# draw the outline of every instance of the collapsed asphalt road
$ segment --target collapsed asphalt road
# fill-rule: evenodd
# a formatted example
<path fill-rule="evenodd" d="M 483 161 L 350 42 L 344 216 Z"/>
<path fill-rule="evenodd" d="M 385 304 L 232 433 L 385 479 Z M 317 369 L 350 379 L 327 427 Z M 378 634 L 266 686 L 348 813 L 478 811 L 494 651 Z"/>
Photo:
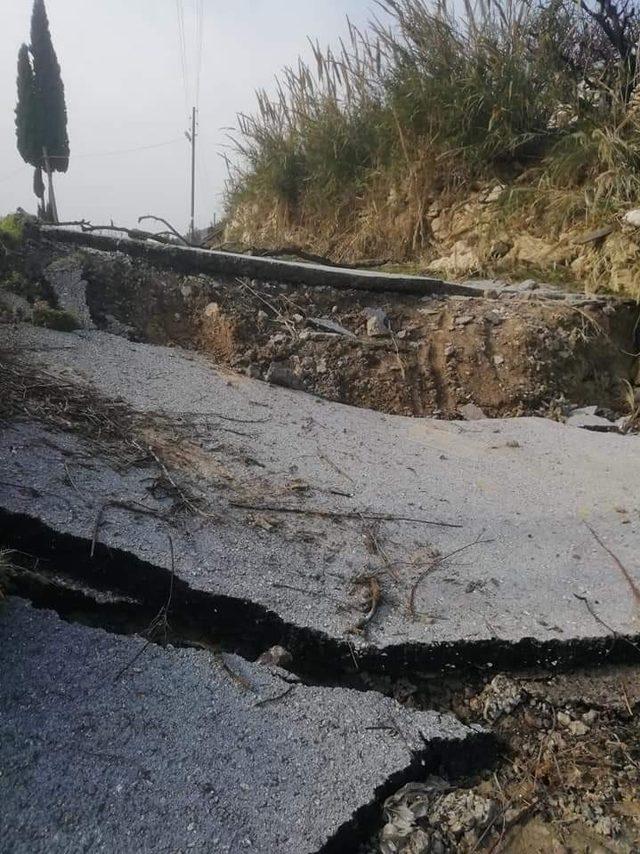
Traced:
<path fill-rule="evenodd" d="M 394 417 L 343 406 L 216 371 L 205 359 L 174 349 L 135 344 L 97 331 L 67 334 L 20 326 L 3 330 L 0 516 L 3 546 L 29 552 L 37 561 L 10 573 L 10 590 L 73 619 L 99 622 L 102 609 L 163 614 L 176 630 L 187 625 L 204 647 L 220 644 L 252 656 L 277 642 L 291 649 L 293 671 L 324 686 L 297 685 L 236 658 L 221 674 L 218 653 L 160 650 L 156 644 L 130 666 L 145 643 L 69 625 L 15 603 L 0 611 L 3 688 L 1 762 L 12 770 L 3 803 L 15 835 L 35 851 L 56 827 L 58 850 L 81 838 L 101 850 L 127 850 L 127 828 L 151 850 L 162 850 L 150 817 L 170 808 L 193 817 L 166 846 L 173 851 L 193 832 L 193 850 L 210 850 L 211 836 L 240 851 L 244 826 L 255 851 L 347 850 L 345 840 L 366 834 L 371 808 L 391 788 L 437 767 L 443 753 L 423 752 L 418 730 L 426 734 L 427 747 L 471 737 L 454 719 L 406 713 L 407 738 L 396 740 L 384 719 L 391 708 L 382 697 L 326 687 L 361 670 L 394 673 L 474 664 L 486 667 L 584 661 L 624 653 L 637 631 L 637 585 L 629 569 L 639 520 L 634 497 L 640 471 L 634 437 L 599 435 L 538 419 L 452 423 Z M 229 774 L 230 792 L 213 806 L 192 787 L 202 767 Z M 213 726 L 212 695 L 225 722 L 223 748 L 196 740 Z M 89 799 L 61 775 L 61 764 L 91 784 L 101 798 Z M 119 738 L 127 744 L 124 781 L 115 781 L 112 748 Z M 127 758 L 132 755 L 155 757 L 134 780 Z M 292 735 L 285 742 L 262 735 L 259 720 Z M 92 722 L 81 734 L 89 757 L 76 751 L 75 720 Z M 279 761 L 303 774 L 269 775 Z M 288 694 L 273 704 L 258 705 L 280 686 Z M 245 804 L 241 783 L 263 787 Z M 263 812 L 254 826 L 246 815 L 260 801 Z M 91 837 L 98 809 L 104 838 Z M 35 791 L 42 789 L 45 808 L 36 813 Z M 355 730 L 345 726 L 346 709 L 353 710 Z M 127 786 L 134 804 L 117 801 Z M 315 805 L 308 779 L 319 780 Z M 353 754 L 343 739 L 354 731 Z"/>
<path fill-rule="evenodd" d="M 23 326 L 7 336 L 7 345 L 24 360 L 45 364 L 48 372 L 39 389 L 45 398 L 58 384 L 58 399 L 48 408 L 58 419 L 47 424 L 46 399 L 3 425 L 0 436 L 4 465 L 0 510 L 38 522 L 57 533 L 108 546 L 159 570 L 161 580 L 172 568 L 166 535 L 174 539 L 176 577 L 194 591 L 248 602 L 287 623 L 336 643 L 348 640 L 356 653 L 422 650 L 431 661 L 453 647 L 486 655 L 485 643 L 499 650 L 529 641 L 560 655 L 589 640 L 638 632 L 635 583 L 606 551 L 608 545 L 624 567 L 632 563 L 639 524 L 635 497 L 640 468 L 636 437 L 598 435 L 538 418 L 455 423 L 396 417 L 347 407 L 216 371 L 205 359 L 175 349 L 136 344 L 99 332 L 64 334 Z M 135 415 L 137 426 L 123 425 L 123 435 L 96 448 L 89 434 L 104 435 L 107 423 L 75 424 L 72 412 L 64 424 L 65 384 L 76 393 L 122 399 Z M 364 604 L 376 605 L 363 624 Z"/>
<path fill-rule="evenodd" d="M 127 639 L 60 621 L 56 616 L 15 600 L 3 605 L 0 621 L 0 665 L 2 672 L 0 798 L 3 816 L 3 850 L 15 852 L 128 851 L 290 852 L 347 851 L 367 827 L 376 799 L 428 768 L 470 766 L 486 753 L 483 734 L 435 712 L 411 712 L 378 694 L 303 686 L 280 669 L 248 664 L 244 659 L 188 650 L 146 648 L 143 639 Z"/>

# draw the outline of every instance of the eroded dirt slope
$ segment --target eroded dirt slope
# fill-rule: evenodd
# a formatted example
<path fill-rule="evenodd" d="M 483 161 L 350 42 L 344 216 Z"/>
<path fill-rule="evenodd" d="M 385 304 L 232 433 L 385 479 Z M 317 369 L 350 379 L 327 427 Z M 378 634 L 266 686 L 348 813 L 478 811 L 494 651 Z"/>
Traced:
<path fill-rule="evenodd" d="M 79 252 L 43 240 L 37 245 L 27 245 L 12 277 L 4 276 L 4 316 L 16 316 L 15 292 L 21 293 L 23 316 L 43 299 L 55 307 L 59 300 L 50 283 L 60 270 L 76 268 L 84 284 L 91 319 L 98 327 L 137 340 L 195 348 L 209 355 L 215 362 L 251 376 L 302 389 L 333 400 L 396 414 L 453 418 L 465 415 L 465 404 L 473 403 L 489 416 L 541 413 L 562 416 L 572 404 L 596 404 L 617 414 L 627 414 L 634 407 L 636 310 L 631 304 L 599 298 L 588 299 L 533 289 L 511 294 L 490 287 L 476 297 L 418 297 L 277 284 L 244 280 L 221 280 L 158 269 L 123 253 Z"/>

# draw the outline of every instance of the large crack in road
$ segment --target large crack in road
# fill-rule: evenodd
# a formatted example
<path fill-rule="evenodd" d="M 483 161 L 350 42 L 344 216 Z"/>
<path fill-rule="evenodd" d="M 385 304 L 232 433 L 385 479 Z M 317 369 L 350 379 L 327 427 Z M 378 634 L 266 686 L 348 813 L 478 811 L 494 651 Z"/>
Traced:
<path fill-rule="evenodd" d="M 157 825 L 168 810 L 174 850 L 190 838 L 193 850 L 244 850 L 243 827 L 255 851 L 349 851 L 373 830 L 384 796 L 429 772 L 453 775 L 477 769 L 497 755 L 493 739 L 434 710 L 411 710 L 367 689 L 376 678 L 569 666 L 629 660 L 637 653 L 637 609 L 629 584 L 638 524 L 632 502 L 640 472 L 629 447 L 635 438 L 591 434 L 536 419 L 459 425 L 395 418 L 327 403 L 220 374 L 199 358 L 172 349 L 137 345 L 98 332 L 69 335 L 20 327 L 10 333 L 14 360 L 6 378 L 1 442 L 0 545 L 25 553 L 3 576 L 7 591 L 32 601 L 38 612 L 12 599 L 1 613 L 3 762 L 11 771 L 0 779 L 15 839 L 28 839 L 28 850 L 67 850 L 73 839 L 84 838 L 97 850 L 123 850 L 133 838 L 161 851 Z M 274 671 L 251 662 L 276 644 L 293 655 L 288 671 Z"/>

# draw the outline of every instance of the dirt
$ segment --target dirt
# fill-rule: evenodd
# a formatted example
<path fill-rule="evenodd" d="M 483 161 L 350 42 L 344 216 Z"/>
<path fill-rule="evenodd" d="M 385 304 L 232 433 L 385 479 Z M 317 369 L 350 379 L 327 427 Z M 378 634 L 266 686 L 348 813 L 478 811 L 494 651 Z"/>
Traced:
<path fill-rule="evenodd" d="M 136 339 L 197 349 L 219 364 L 261 379 L 273 379 L 337 401 L 405 415 L 459 417 L 471 402 L 489 417 L 538 413 L 561 418 L 573 404 L 597 404 L 613 414 L 628 412 L 624 383 L 636 384 L 636 312 L 626 304 L 599 300 L 549 299 L 530 292 L 512 296 L 492 294 L 475 298 L 422 298 L 364 294 L 240 281 L 225 282 L 156 270 L 123 255 L 79 254 L 92 318 L 98 327 Z M 416 674 L 415 680 L 392 680 L 376 675 L 362 676 L 366 686 L 381 691 L 410 706 L 451 711 L 463 721 L 491 728 L 504 747 L 497 765 L 472 779 L 429 779 L 391 797 L 382 810 L 380 829 L 360 854 L 407 854 L 486 851 L 519 854 L 628 854 L 640 850 L 640 664 L 570 672 L 492 674 L 489 661 L 484 673 Z M 54 300 L 45 286 L 39 287 L 45 267 L 64 251 L 51 245 L 31 253 L 17 280 L 12 272 L 11 293 L 21 293 L 23 312 L 38 299 Z M 43 393 L 35 377 L 27 395 L 21 383 L 6 379 L 6 405 L 29 398 L 28 416 L 70 417 L 45 384 Z M 74 417 L 90 430 L 129 427 L 118 408 L 108 410 L 97 399 L 89 406 L 79 399 L 72 408 Z M 184 467 L 194 470 L 201 463 L 186 444 L 180 446 Z M 379 309 L 388 319 L 374 336 L 369 319 Z M 345 328 L 343 333 L 326 332 L 326 320 Z M 639 649 L 631 645 L 629 659 L 639 661 Z"/>
<path fill-rule="evenodd" d="M 419 854 L 486 851 L 513 854 L 597 854 L 640 851 L 640 666 L 629 665 L 564 673 L 437 678 L 415 683 L 404 681 L 386 687 L 381 679 L 372 679 L 372 687 L 389 690 L 398 700 L 414 707 L 451 711 L 466 723 L 479 723 L 496 733 L 504 747 L 497 765 L 471 780 L 437 781 L 429 780 L 390 798 L 383 809 L 383 827 L 361 854 Z"/>
<path fill-rule="evenodd" d="M 637 310 L 628 303 L 575 297 L 552 299 L 535 291 L 500 295 L 492 289 L 477 298 L 400 296 L 245 281 L 220 281 L 204 276 L 185 276 L 151 267 L 122 253 L 74 252 L 60 245 L 44 244 L 25 252 L 23 292 L 29 297 L 42 298 L 36 283 L 45 280 L 48 265 L 76 259 L 81 267 L 91 316 L 98 327 L 133 339 L 196 349 L 210 356 L 216 363 L 255 377 L 302 389 L 332 400 L 396 414 L 450 418 L 465 417 L 465 404 L 475 404 L 488 417 L 542 414 L 560 418 L 574 405 L 596 404 L 612 415 L 627 415 L 632 408 L 637 366 L 635 336 Z M 374 312 L 383 312 L 389 326 L 372 336 L 367 320 Z"/>

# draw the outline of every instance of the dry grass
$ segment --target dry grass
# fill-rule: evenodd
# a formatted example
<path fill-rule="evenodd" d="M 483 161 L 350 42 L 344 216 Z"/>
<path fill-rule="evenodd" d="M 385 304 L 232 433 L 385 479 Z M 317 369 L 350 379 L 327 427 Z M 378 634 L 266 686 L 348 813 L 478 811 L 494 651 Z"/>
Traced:
<path fill-rule="evenodd" d="M 151 488 L 174 500 L 174 511 L 187 510 L 190 514 L 213 518 L 213 514 L 204 509 L 203 500 L 193 489 L 171 472 L 168 462 L 170 451 L 182 437 L 181 433 L 190 429 L 188 425 L 155 412 L 135 413 L 125 401 L 105 397 L 86 384 L 72 383 L 41 368 L 7 357 L 6 352 L 0 362 L 0 386 L 3 390 L 0 406 L 0 420 L 37 421 L 61 430 L 79 434 L 96 446 L 120 468 L 149 464 L 157 468 L 158 474 Z"/>
<path fill-rule="evenodd" d="M 428 210 L 435 198 L 446 203 L 466 197 L 479 183 L 499 180 L 510 188 L 501 201 L 501 224 L 530 228 L 539 235 L 600 223 L 636 201 L 640 195 L 640 99 L 634 97 L 633 57 L 608 43 L 599 25 L 581 5 L 561 0 L 508 0 L 457 4 L 432 0 L 380 0 L 379 16 L 363 31 L 351 24 L 336 50 L 312 44 L 313 61 L 283 70 L 275 97 L 259 91 L 255 113 L 239 117 L 228 187 L 229 236 L 265 246 L 287 240 L 342 260 L 384 256 L 403 261 L 428 254 L 433 243 Z M 623 26 L 626 43 L 636 45 L 639 29 L 631 16 Z M 597 0 L 585 4 L 597 10 Z"/>
<path fill-rule="evenodd" d="M 2 354 L 0 365 L 0 382 L 3 392 L 0 402 L 0 419 L 5 420 L 19 418 L 41 421 L 67 431 L 81 432 L 98 442 L 102 440 L 128 442 L 131 435 L 135 417 L 129 406 L 122 401 L 108 399 L 92 391 L 89 387 L 70 382 L 45 370 L 21 362 L 12 355 Z"/>

